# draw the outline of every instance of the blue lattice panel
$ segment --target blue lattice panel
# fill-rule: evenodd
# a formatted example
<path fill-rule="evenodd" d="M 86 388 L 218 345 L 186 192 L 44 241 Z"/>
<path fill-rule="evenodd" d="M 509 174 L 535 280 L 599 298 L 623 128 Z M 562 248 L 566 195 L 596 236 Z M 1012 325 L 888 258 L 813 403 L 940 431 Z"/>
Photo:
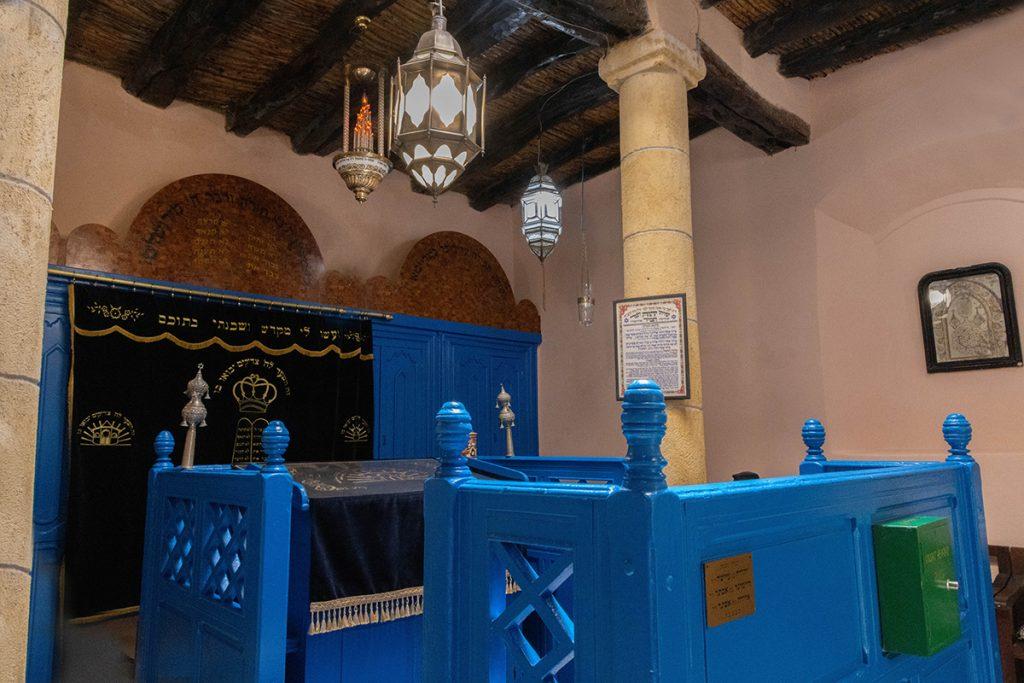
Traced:
<path fill-rule="evenodd" d="M 193 499 L 170 496 L 165 498 L 164 513 L 163 557 L 160 574 L 164 579 L 183 588 L 188 588 L 191 584 L 194 550 L 195 522 L 195 505 Z"/>
<path fill-rule="evenodd" d="M 243 506 L 216 502 L 207 504 L 206 521 L 202 554 L 202 595 L 235 609 L 242 609 L 245 593 L 246 560 L 248 527 L 248 510 Z"/>
<path fill-rule="evenodd" d="M 567 681 L 573 678 L 566 668 L 575 656 L 575 629 L 570 604 L 563 604 L 573 573 L 573 555 L 570 549 L 536 549 L 516 543 L 492 541 L 492 551 L 499 566 L 504 567 L 516 589 L 507 600 L 508 604 L 491 622 L 492 632 L 501 639 L 511 660 L 514 680 L 518 681 L 557 682 L 564 672 Z"/>
<path fill-rule="evenodd" d="M 256 681 L 284 681 L 289 575 L 289 556 L 293 481 L 280 462 L 240 471 L 221 466 L 173 468 L 167 459 L 155 466 L 150 478 L 138 652 L 137 679 L 141 681 L 183 680 Z"/>

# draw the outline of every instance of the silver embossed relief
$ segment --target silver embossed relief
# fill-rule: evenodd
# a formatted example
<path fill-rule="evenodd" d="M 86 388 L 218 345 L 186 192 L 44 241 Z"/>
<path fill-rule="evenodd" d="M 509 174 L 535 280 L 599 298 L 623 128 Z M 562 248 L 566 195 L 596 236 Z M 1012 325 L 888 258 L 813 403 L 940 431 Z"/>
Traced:
<path fill-rule="evenodd" d="M 928 298 L 931 308 L 936 360 L 941 363 L 954 361 L 1005 358 L 1009 355 L 1008 341 L 999 276 L 995 273 L 982 273 L 961 278 L 935 281 L 928 285 Z"/>

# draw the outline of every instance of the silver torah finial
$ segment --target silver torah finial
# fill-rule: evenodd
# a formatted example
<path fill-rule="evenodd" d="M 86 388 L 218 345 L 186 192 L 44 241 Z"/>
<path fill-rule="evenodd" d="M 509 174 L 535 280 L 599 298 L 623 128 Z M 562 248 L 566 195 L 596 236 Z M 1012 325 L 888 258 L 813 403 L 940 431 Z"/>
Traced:
<path fill-rule="evenodd" d="M 207 410 L 202 399 L 209 399 L 209 386 L 202 376 L 203 363 L 200 363 L 194 378 L 188 382 L 185 394 L 190 398 L 181 411 L 182 419 L 181 425 L 188 428 L 183 451 L 182 468 L 191 468 L 194 463 L 196 436 L 197 427 L 206 427 Z"/>
<path fill-rule="evenodd" d="M 500 391 L 497 397 L 497 404 L 496 406 L 499 410 L 499 420 L 500 428 L 505 430 L 506 438 L 506 457 L 513 457 L 514 453 L 512 429 L 515 425 L 515 414 L 511 407 L 512 396 L 507 392 L 502 383 Z"/>

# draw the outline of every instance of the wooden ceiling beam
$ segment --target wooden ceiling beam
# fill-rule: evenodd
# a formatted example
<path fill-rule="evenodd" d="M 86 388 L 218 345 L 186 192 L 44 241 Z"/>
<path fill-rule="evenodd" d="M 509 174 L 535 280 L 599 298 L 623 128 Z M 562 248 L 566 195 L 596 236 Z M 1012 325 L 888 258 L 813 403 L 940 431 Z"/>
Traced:
<path fill-rule="evenodd" d="M 586 49 L 592 49 L 590 45 L 569 34 L 558 34 L 557 36 L 545 41 L 539 47 L 526 49 L 495 65 L 488 76 L 487 89 L 488 99 L 492 101 L 499 98 L 531 75 L 574 56 Z"/>
<path fill-rule="evenodd" d="M 807 78 L 833 70 L 850 63 L 870 58 L 897 45 L 913 43 L 930 37 L 941 31 L 965 24 L 976 22 L 1021 4 L 1023 0 L 973 0 L 967 3 L 960 0 L 933 0 L 927 4 L 898 15 L 872 22 L 862 27 L 842 34 L 832 39 L 805 49 L 782 54 L 779 64 L 780 72 L 786 76 L 798 76 Z"/>
<path fill-rule="evenodd" d="M 706 45 L 702 45 L 701 52 L 707 66 L 707 76 L 696 89 L 688 93 L 691 140 L 720 125 L 750 144 L 770 154 L 792 147 L 806 144 L 809 140 L 809 125 L 797 116 L 771 104 L 748 85 Z M 489 149 L 485 157 L 473 163 L 464 179 L 458 183 L 470 197 L 472 207 L 482 210 L 512 197 L 524 187 L 533 173 L 532 167 L 526 165 L 506 175 L 503 179 L 481 188 L 473 188 L 471 184 L 474 177 L 482 176 L 532 142 L 536 137 L 538 128 L 536 108 L 530 108 L 501 128 L 505 131 L 500 147 Z M 578 90 L 569 85 L 561 92 L 568 93 L 562 100 L 557 94 L 543 111 L 544 129 L 549 128 L 606 100 L 595 101 L 601 91 L 595 74 L 580 79 Z M 580 154 L 576 144 L 544 155 L 553 168 L 570 161 Z M 587 134 L 603 141 L 587 144 L 591 148 L 608 144 L 612 129 L 606 126 Z M 588 99 L 591 103 L 581 107 Z"/>
<path fill-rule="evenodd" d="M 202 59 L 250 16 L 260 4 L 262 0 L 186 0 L 158 30 L 134 68 L 121 80 L 124 89 L 146 102 L 162 108 L 169 106 L 184 88 Z"/>
<path fill-rule="evenodd" d="M 360 31 L 357 26 L 357 18 L 366 17 L 372 20 L 393 4 L 397 0 L 348 0 L 339 6 L 330 16 L 322 27 L 315 41 L 303 49 L 297 57 L 277 70 L 269 80 L 244 101 L 233 104 L 229 107 L 227 117 L 227 129 L 239 135 L 247 135 L 267 123 L 272 116 L 300 96 L 330 70 L 348 51 L 358 38 Z"/>
<path fill-rule="evenodd" d="M 836 27 L 860 15 L 867 10 L 879 5 L 879 0 L 802 0 L 762 19 L 748 26 L 744 31 L 743 38 L 744 46 L 752 58 L 776 49 L 781 46 L 806 39 L 816 34 Z M 889 9 L 897 10 L 912 4 L 918 0 L 888 0 L 886 5 Z"/>
<path fill-rule="evenodd" d="M 93 0 L 69 0 L 69 4 L 67 20 L 67 32 L 69 33 L 85 10 L 92 4 Z"/>
<path fill-rule="evenodd" d="M 516 32 L 531 16 L 507 0 L 490 0 L 473 2 L 465 0 L 449 14 L 450 26 L 467 59 L 472 60 L 494 45 L 503 41 Z M 292 148 L 299 154 L 316 153 L 322 155 L 331 154 L 340 147 L 342 135 L 341 121 L 343 109 L 343 99 L 340 95 L 335 101 L 292 136 Z M 508 85 L 502 82 L 506 73 L 506 66 L 502 64 L 497 67 L 502 76 L 488 79 L 488 97 L 493 100 L 500 96 L 503 86 L 507 89 Z M 534 63 L 545 58 L 546 51 L 556 51 L 564 49 L 564 41 L 547 41 L 542 52 L 528 55 Z M 507 71 L 512 71 L 516 68 L 511 65 Z M 518 55 L 509 61 L 517 59 Z"/>
<path fill-rule="evenodd" d="M 743 140 L 769 154 L 773 154 L 791 147 L 809 143 L 810 130 L 808 124 L 797 116 L 770 103 L 752 88 L 706 45 L 701 45 L 701 54 L 707 66 L 707 76 L 689 95 L 689 104 L 692 112 L 709 119 L 738 136 Z"/>
<path fill-rule="evenodd" d="M 526 10 L 507 0 L 462 0 L 449 14 L 449 29 L 463 50 L 463 54 L 468 60 L 477 57 L 492 47 L 502 42 L 520 29 L 530 20 L 531 16 Z"/>
<path fill-rule="evenodd" d="M 473 162 L 473 174 L 484 174 L 519 152 L 537 138 L 540 131 L 549 129 L 613 99 L 616 95 L 604 82 L 595 71 L 571 81 L 552 93 L 543 95 L 501 125 L 501 135 L 490 135 L 485 155 Z"/>
<path fill-rule="evenodd" d="M 534 166 L 524 167 L 485 187 L 474 190 L 467 190 L 471 206 L 479 211 L 483 211 L 499 203 L 513 204 L 517 201 L 535 173 Z M 584 147 L 587 151 L 619 143 L 619 121 L 616 119 L 593 129 L 587 132 L 580 141 L 562 147 L 547 155 L 546 161 L 555 171 L 584 155 Z M 715 122 L 697 115 L 690 118 L 689 125 L 689 133 L 692 140 L 717 127 Z M 587 166 L 587 177 L 593 177 L 619 165 L 620 158 L 616 155 L 610 162 L 599 166 Z M 564 187 L 570 187 L 576 182 L 569 182 Z"/>
<path fill-rule="evenodd" d="M 484 188 L 467 192 L 470 198 L 470 206 L 482 212 L 498 203 L 511 203 L 520 196 L 537 170 L 531 165 L 508 174 Z M 574 160 L 583 153 L 583 148 L 592 149 L 615 143 L 619 140 L 619 123 L 617 119 L 591 130 L 580 140 L 551 152 L 545 159 L 551 169 L 556 169 Z"/>
<path fill-rule="evenodd" d="M 593 45 L 603 46 L 640 33 L 646 29 L 648 22 L 646 3 L 641 0 L 509 0 L 533 13 L 537 20 L 550 27 Z"/>

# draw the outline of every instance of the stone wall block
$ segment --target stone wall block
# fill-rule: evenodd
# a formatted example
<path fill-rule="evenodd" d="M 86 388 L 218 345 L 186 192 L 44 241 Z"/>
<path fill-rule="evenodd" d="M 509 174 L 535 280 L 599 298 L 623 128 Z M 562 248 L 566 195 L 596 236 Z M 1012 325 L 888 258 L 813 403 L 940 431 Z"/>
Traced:
<path fill-rule="evenodd" d="M 63 3 L 52 1 L 38 5 L 22 0 L 14 0 L 0 3 L 0 96 L 0 174 L 28 183 L 50 196 L 52 192 L 64 45 L 63 28 L 55 22 L 52 13 Z"/>
<path fill-rule="evenodd" d="M 693 271 L 693 242 L 683 234 L 666 230 L 655 230 L 636 234 L 623 241 L 623 255 L 627 268 L 624 273 L 624 290 L 627 297 L 646 296 L 679 292 L 694 296 L 695 286 Z"/>
<path fill-rule="evenodd" d="M 24 572 L 12 568 L 0 567 L 0 643 L 25 643 L 27 636 L 28 612 L 31 577 Z M 0 647 L 0 681 L 25 681 L 26 651 L 24 647 Z"/>
<path fill-rule="evenodd" d="M 691 196 L 689 156 L 683 149 L 643 149 L 629 156 L 622 162 L 621 175 L 631 190 L 622 192 L 623 236 L 649 228 L 677 228 L 691 234 Z"/>
<path fill-rule="evenodd" d="M 4 298 L 0 311 L 0 373 L 37 379 L 40 371 L 42 340 L 42 324 L 44 307 L 51 206 L 46 199 L 28 186 L 11 183 L 0 178 L 0 289 Z"/>
<path fill-rule="evenodd" d="M 51 16 L 53 21 L 59 26 L 61 31 L 67 36 L 67 20 L 69 4 L 68 0 L 21 0 L 20 1 L 35 5 Z"/>
<path fill-rule="evenodd" d="M 683 403 L 669 402 L 667 413 L 667 425 L 666 434 L 662 444 L 662 453 L 671 453 L 665 471 L 669 486 L 703 483 L 707 481 L 704 445 L 704 427 L 703 412 L 697 409 L 687 408 Z"/>
<path fill-rule="evenodd" d="M 4 469 L 3 484 L 0 488 L 0 565 L 10 564 L 25 568 L 32 567 L 32 510 L 38 401 L 38 387 L 26 381 L 0 377 L 0 459 Z M 10 680 L 1 676 L 0 680 Z"/>
<path fill-rule="evenodd" d="M 655 140 L 657 145 L 687 148 L 689 138 L 687 93 L 685 80 L 678 74 L 670 72 L 648 72 L 633 75 L 624 83 L 620 93 L 620 153 L 623 157 L 640 148 L 650 145 Z"/>

